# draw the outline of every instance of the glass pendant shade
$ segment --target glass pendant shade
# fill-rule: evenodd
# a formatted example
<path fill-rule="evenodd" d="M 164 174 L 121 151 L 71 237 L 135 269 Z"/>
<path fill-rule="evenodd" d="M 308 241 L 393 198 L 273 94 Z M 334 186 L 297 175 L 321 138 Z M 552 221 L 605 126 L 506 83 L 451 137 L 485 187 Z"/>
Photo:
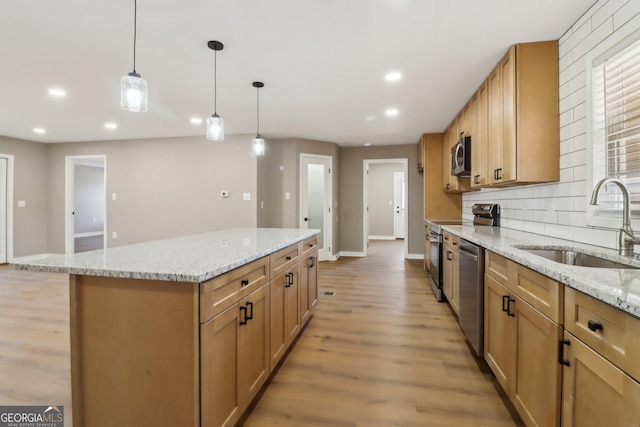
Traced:
<path fill-rule="evenodd" d="M 134 72 L 132 72 L 121 78 L 121 100 L 120 105 L 122 109 L 133 112 L 144 112 L 148 111 L 148 88 L 146 80 L 142 79 L 140 75 Z"/>
<path fill-rule="evenodd" d="M 207 119 L 207 139 L 210 140 L 219 141 L 224 140 L 224 121 L 218 114 L 214 114 Z"/>
<path fill-rule="evenodd" d="M 265 153 L 265 141 L 260 135 L 256 135 L 256 137 L 252 139 L 252 150 L 254 155 L 257 156 L 263 156 Z"/>

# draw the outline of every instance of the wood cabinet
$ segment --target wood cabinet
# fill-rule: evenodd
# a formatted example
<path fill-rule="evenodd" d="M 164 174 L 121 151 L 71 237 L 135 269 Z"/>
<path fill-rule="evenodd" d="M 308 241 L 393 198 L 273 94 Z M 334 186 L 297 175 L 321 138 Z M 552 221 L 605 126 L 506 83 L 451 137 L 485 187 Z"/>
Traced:
<path fill-rule="evenodd" d="M 557 181 L 559 177 L 559 128 L 558 69 L 558 41 L 538 42 L 513 45 L 487 78 L 488 108 L 489 155 L 488 160 L 489 184 L 499 186 Z"/>
<path fill-rule="evenodd" d="M 444 136 L 443 153 L 443 187 L 446 192 L 460 193 L 472 190 L 471 189 L 469 177 L 460 177 L 451 174 L 452 158 L 452 154 L 451 150 L 460 139 L 460 133 L 469 128 L 467 127 L 470 122 L 468 110 L 466 108 L 450 125 L 445 132 Z"/>
<path fill-rule="evenodd" d="M 459 315 L 459 297 L 460 293 L 459 286 L 459 237 L 450 233 L 445 231 L 443 235 L 443 291 L 455 313 Z"/>
<path fill-rule="evenodd" d="M 417 145 L 417 169 L 419 173 L 423 173 L 424 169 L 424 139 L 420 138 Z"/>
<path fill-rule="evenodd" d="M 489 126 L 488 117 L 488 94 L 487 83 L 484 82 L 470 101 L 471 121 L 471 154 L 472 158 L 471 163 L 471 176 L 470 185 L 472 189 L 478 189 L 488 185 L 488 130 Z"/>
<path fill-rule="evenodd" d="M 201 422 L 203 426 L 233 426 L 266 381 L 270 373 L 269 360 L 269 284 L 266 284 L 209 321 L 200 326 L 201 345 Z"/>
<path fill-rule="evenodd" d="M 270 369 L 272 372 L 293 341 L 300 329 L 299 276 L 299 266 L 296 264 L 275 278 L 271 280 L 270 295 L 271 305 L 270 328 Z"/>
<path fill-rule="evenodd" d="M 317 305 L 318 301 L 317 272 L 318 252 L 317 247 L 315 250 L 307 254 L 307 256 L 303 258 L 300 264 L 300 325 L 304 326 L 311 316 Z"/>
<path fill-rule="evenodd" d="M 567 288 L 565 292 L 565 326 L 564 341 L 559 344 L 563 347 L 559 353 L 563 362 L 563 387 L 562 400 L 563 426 L 590 427 L 605 425 L 640 426 L 640 386 L 638 382 L 640 369 L 638 362 L 640 354 L 640 320 L 620 310 L 573 289 Z"/>
<path fill-rule="evenodd" d="M 558 323 L 558 310 L 552 313 L 554 320 L 525 300 L 533 294 L 544 302 L 540 304 L 545 307 L 558 307 L 558 301 L 547 301 L 559 298 L 561 306 L 562 295 L 547 291 L 552 285 L 547 278 L 526 268 L 489 251 L 486 251 L 485 270 L 485 359 L 527 426 L 558 426 L 560 422 L 560 398 L 561 370 L 557 362 L 557 345 L 562 333 L 562 325 Z M 564 286 L 554 281 L 556 288 L 562 290 Z M 539 288 L 544 290 L 535 292 L 534 288 Z"/>
<path fill-rule="evenodd" d="M 424 207 L 423 212 L 424 218 L 434 219 L 447 218 L 460 218 L 461 214 L 461 194 L 457 193 L 449 193 L 444 190 L 443 155 L 445 152 L 443 147 L 446 143 L 443 134 L 422 134 L 421 139 L 424 151 L 424 169 L 423 176 L 424 198 Z"/>

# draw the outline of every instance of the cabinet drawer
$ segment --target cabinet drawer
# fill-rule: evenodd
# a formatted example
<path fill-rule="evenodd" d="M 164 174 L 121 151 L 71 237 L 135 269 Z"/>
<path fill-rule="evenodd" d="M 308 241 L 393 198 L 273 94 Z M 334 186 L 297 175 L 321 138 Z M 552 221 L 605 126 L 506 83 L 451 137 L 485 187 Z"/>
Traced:
<path fill-rule="evenodd" d="M 452 251 L 458 252 L 459 242 L 460 238 L 457 236 L 451 233 L 444 231 L 443 234 L 443 241 L 444 245 L 448 246 Z"/>
<path fill-rule="evenodd" d="M 302 258 L 306 257 L 307 256 L 312 252 L 317 249 L 318 243 L 318 239 L 317 235 L 306 239 L 300 243 L 300 253 Z"/>
<path fill-rule="evenodd" d="M 552 279 L 519 264 L 511 262 L 512 266 L 509 267 L 514 269 L 513 280 L 508 281 L 506 286 L 520 297 L 552 320 L 557 323 L 562 324 L 563 320 L 563 302 L 564 286 Z"/>
<path fill-rule="evenodd" d="M 565 329 L 574 335 L 637 380 L 640 379 L 640 334 L 640 320 L 618 309 L 571 288 L 566 286 L 565 293 Z"/>
<path fill-rule="evenodd" d="M 200 322 L 204 323 L 211 318 L 227 308 L 269 281 L 269 257 L 264 257 L 200 284 Z"/>
<path fill-rule="evenodd" d="M 493 252 L 489 251 L 485 251 L 485 273 L 492 277 L 494 280 L 504 286 L 507 286 L 508 278 L 508 267 L 509 261 L 505 258 Z"/>
<path fill-rule="evenodd" d="M 285 271 L 293 265 L 297 263 L 299 259 L 299 253 L 300 253 L 298 244 L 294 244 L 276 252 L 270 255 L 271 273 L 271 278 L 274 278 Z"/>

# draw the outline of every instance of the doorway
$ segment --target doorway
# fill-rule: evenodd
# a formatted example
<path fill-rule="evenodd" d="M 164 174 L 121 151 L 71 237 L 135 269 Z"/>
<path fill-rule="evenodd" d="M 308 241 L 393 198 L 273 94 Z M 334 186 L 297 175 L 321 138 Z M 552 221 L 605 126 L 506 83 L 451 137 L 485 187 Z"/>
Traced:
<path fill-rule="evenodd" d="M 13 155 L 0 154 L 0 264 L 4 264 L 13 261 L 13 173 L 14 159 Z"/>
<path fill-rule="evenodd" d="M 93 155 L 91 156 L 66 156 L 65 211 L 65 253 L 69 255 L 74 253 L 107 248 L 106 191 L 106 155 Z"/>
<path fill-rule="evenodd" d="M 299 227 L 305 229 L 319 229 L 318 242 L 319 252 L 318 257 L 321 262 L 331 259 L 331 252 L 333 233 L 332 191 L 333 185 L 332 171 L 333 157 L 329 156 L 300 153 L 300 208 Z"/>
<path fill-rule="evenodd" d="M 406 239 L 408 222 L 407 215 L 408 186 L 406 177 L 408 176 L 408 159 L 370 159 L 363 161 L 363 255 L 368 256 L 369 239 L 384 240 L 390 240 L 403 239 L 404 257 L 408 256 L 408 239 Z"/>

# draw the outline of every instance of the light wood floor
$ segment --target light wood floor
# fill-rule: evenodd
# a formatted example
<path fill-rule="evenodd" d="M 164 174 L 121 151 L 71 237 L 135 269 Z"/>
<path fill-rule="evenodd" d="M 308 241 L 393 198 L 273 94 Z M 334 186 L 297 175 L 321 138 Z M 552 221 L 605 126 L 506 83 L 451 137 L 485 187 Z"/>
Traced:
<path fill-rule="evenodd" d="M 245 423 L 245 427 L 280 426 L 284 427 L 347 426 L 360 427 L 417 426 L 522 426 L 521 422 L 514 420 L 499 395 L 491 375 L 481 370 L 466 345 L 464 337 L 446 304 L 436 303 L 426 283 L 426 275 L 419 260 L 404 260 L 402 242 L 373 241 L 368 258 L 341 258 L 338 262 L 320 264 L 320 290 L 337 292 L 335 296 L 322 296 L 315 315 Z M 66 275 L 15 271 L 8 265 L 0 268 L 0 404 L 65 405 L 65 426 L 71 426 L 70 370 L 69 363 L 68 287 Z"/>

